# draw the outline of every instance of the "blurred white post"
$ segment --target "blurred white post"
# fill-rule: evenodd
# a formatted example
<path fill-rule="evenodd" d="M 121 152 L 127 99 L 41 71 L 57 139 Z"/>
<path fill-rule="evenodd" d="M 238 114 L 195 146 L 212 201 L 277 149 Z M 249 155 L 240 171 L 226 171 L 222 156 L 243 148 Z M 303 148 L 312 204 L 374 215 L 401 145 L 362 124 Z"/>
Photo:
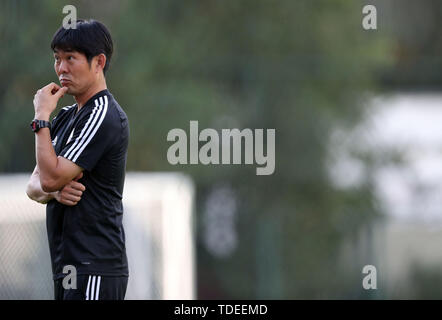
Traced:
<path fill-rule="evenodd" d="M 192 181 L 185 175 L 173 173 L 131 173 L 127 175 L 124 193 L 125 216 L 124 221 L 130 272 L 127 299 L 195 299 L 195 292 L 194 263 L 195 259 L 194 248 L 193 212 L 194 187 Z"/>
<path fill-rule="evenodd" d="M 123 203 L 124 209 L 123 223 L 125 228 L 127 254 L 129 262 L 129 280 L 126 299 L 195 299 L 195 282 L 194 271 L 195 267 L 193 213 L 194 186 L 190 178 L 180 173 L 127 173 L 126 178 Z M 25 194 L 26 184 L 31 173 L 0 175 L 0 299 L 53 299 L 53 286 L 45 219 L 45 206 L 30 200 Z"/>

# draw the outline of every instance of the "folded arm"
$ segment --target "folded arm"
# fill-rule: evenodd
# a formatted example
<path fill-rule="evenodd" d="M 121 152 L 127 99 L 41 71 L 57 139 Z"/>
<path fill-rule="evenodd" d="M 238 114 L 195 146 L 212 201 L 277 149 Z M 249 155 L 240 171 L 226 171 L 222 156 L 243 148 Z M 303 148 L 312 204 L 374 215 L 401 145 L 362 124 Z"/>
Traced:
<path fill-rule="evenodd" d="M 57 191 L 67 184 L 80 174 L 84 170 L 73 162 L 62 157 L 57 157 L 51 142 L 50 132 L 48 128 L 42 128 L 35 134 L 36 138 L 36 154 L 37 164 L 39 171 L 39 177 L 42 191 L 49 193 Z"/>
<path fill-rule="evenodd" d="M 85 186 L 77 181 L 82 178 L 83 174 L 82 172 L 76 177 L 71 181 L 66 184 L 60 191 L 52 192 L 44 192 L 41 186 L 39 174 L 38 167 L 36 166 L 31 176 L 27 186 L 26 192 L 29 198 L 40 203 L 45 204 L 51 200 L 54 199 L 63 204 L 68 206 L 72 206 L 77 204 L 81 199 L 82 195 L 85 190 Z"/>
<path fill-rule="evenodd" d="M 38 167 L 36 166 L 31 176 L 27 185 L 26 192 L 29 198 L 35 201 L 40 203 L 45 204 L 51 200 L 55 197 L 54 192 L 49 193 L 44 191 L 43 190 L 40 183 L 40 179 L 38 169 Z"/>

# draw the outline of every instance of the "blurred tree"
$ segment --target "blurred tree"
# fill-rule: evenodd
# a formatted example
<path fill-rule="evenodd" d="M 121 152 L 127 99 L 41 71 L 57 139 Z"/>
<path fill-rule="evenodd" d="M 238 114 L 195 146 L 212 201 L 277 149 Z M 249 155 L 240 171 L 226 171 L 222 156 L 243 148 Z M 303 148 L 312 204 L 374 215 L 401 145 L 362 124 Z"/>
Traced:
<path fill-rule="evenodd" d="M 111 30 L 116 47 L 108 77 L 108 86 L 129 116 L 131 128 L 128 170 L 183 171 L 192 176 L 197 186 L 197 270 L 199 298 L 336 298 L 361 296 L 360 265 L 341 264 L 339 256 L 343 241 L 351 241 L 376 214 L 370 185 L 351 191 L 335 190 L 328 178 L 326 163 L 330 132 L 337 126 L 350 126 L 358 121 L 363 111 L 361 95 L 376 88 L 376 74 L 391 63 L 389 42 L 381 32 L 365 32 L 361 26 L 361 2 L 343 0 L 293 1 L 166 1 L 93 1 L 71 1 L 78 8 L 78 18 L 93 18 L 103 21 Z M 0 51 L 0 124 L 6 129 L 0 137 L 0 169 L 4 172 L 31 171 L 34 165 L 33 136 L 27 127 L 33 115 L 32 97 L 35 91 L 50 81 L 56 81 L 49 44 L 53 33 L 62 22 L 62 3 L 50 0 L 35 2 L 2 0 L 0 14 L 0 40 L 4 49 Z M 191 165 L 173 167 L 167 161 L 167 132 L 173 128 L 188 130 L 190 120 L 198 120 L 200 128 L 276 128 L 276 170 L 272 176 L 255 176 L 255 166 L 246 165 L 216 166 Z M 233 192 L 227 194 L 234 219 L 233 228 L 219 234 L 219 242 L 234 236 L 230 252 L 221 257 L 210 251 L 205 235 L 208 201 L 221 187 Z M 64 98 L 59 106 L 73 103 L 71 98 Z"/>
<path fill-rule="evenodd" d="M 391 39 L 392 53 L 394 64 L 389 68 L 380 71 L 380 77 L 384 88 L 390 90 L 440 90 L 442 83 L 442 75 L 440 71 L 442 67 L 442 31 L 440 27 L 440 22 L 442 18 L 442 2 L 438 0 L 415 1 L 411 0 L 377 0 L 373 1 L 377 6 L 384 33 Z"/>

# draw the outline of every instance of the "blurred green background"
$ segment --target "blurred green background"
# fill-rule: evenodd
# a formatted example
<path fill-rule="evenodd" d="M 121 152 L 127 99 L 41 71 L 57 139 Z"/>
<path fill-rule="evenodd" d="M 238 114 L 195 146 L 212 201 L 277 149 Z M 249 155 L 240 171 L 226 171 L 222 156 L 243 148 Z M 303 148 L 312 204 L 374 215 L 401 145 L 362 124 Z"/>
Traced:
<path fill-rule="evenodd" d="M 336 188 L 328 173 L 330 136 L 336 128 L 349 129 L 358 124 L 367 112 L 367 99 L 377 94 L 398 90 L 439 89 L 442 82 L 441 28 L 442 2 L 436 0 L 416 1 L 283 0 L 173 1 L 30 1 L 0 0 L 0 128 L 0 173 L 31 172 L 35 164 L 33 136 L 28 127 L 34 113 L 32 99 L 36 90 L 52 81 L 57 82 L 49 43 L 63 19 L 62 8 L 68 3 L 76 6 L 79 18 L 93 18 L 106 23 L 114 39 L 115 51 L 107 77 L 108 87 L 129 116 L 131 131 L 127 171 L 178 171 L 187 173 L 196 183 L 197 299 L 254 299 L 391 298 L 382 288 L 382 273 L 379 269 L 378 290 L 364 290 L 361 285 L 363 265 L 376 264 L 374 248 L 342 250 L 345 244 L 358 242 L 362 234 L 371 234 L 372 226 L 382 222 L 385 215 L 374 194 L 370 175 L 356 188 Z M 167 133 L 175 127 L 189 131 L 189 120 L 199 120 L 199 128 L 276 128 L 276 169 L 272 176 L 256 176 L 255 165 L 170 165 L 167 160 Z M 426 291 L 424 283 L 440 281 L 438 273 L 418 273 L 414 275 L 420 291 L 418 297 L 437 297 L 438 293 Z M 362 9 L 367 3 L 377 6 L 377 30 L 364 30 Z M 371 169 L 378 164 L 376 154 L 361 157 Z M 72 97 L 64 97 L 58 108 L 74 103 Z M 395 161 L 394 157 L 387 156 L 383 161 Z"/>

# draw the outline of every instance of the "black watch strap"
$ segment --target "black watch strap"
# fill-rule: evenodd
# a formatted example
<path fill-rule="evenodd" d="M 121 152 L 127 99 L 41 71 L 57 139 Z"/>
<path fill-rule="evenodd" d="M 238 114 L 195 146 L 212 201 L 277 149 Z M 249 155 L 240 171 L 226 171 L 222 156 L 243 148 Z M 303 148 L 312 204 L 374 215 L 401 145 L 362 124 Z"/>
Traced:
<path fill-rule="evenodd" d="M 42 128 L 49 127 L 47 128 L 51 129 L 51 123 L 47 121 L 43 120 L 40 120 L 34 119 L 31 123 L 30 125 L 33 132 L 37 132 Z"/>

